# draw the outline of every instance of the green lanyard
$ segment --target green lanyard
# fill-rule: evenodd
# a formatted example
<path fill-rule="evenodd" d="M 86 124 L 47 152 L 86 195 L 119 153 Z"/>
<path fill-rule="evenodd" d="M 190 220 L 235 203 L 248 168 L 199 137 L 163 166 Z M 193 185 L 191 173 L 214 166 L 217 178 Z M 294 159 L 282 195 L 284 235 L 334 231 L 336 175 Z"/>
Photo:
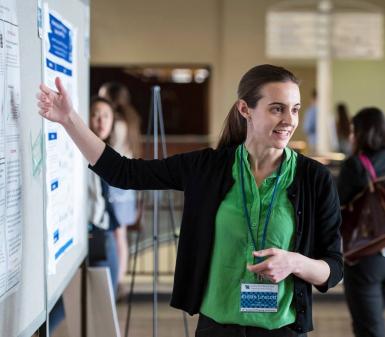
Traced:
<path fill-rule="evenodd" d="M 244 178 L 243 168 L 244 164 L 243 157 L 243 152 L 244 144 L 241 145 L 241 151 L 240 172 L 241 181 L 242 193 L 244 215 L 246 219 L 248 227 L 255 251 L 258 251 L 257 246 L 253 235 L 251 221 L 249 212 L 247 208 L 246 196 Z M 272 197 L 269 205 L 263 229 L 263 234 L 261 240 L 261 250 L 265 248 L 267 229 L 271 216 L 271 214 L 277 191 L 277 186 L 278 188 L 282 167 L 282 165 L 284 160 L 285 154 L 282 157 L 275 182 Z M 257 261 L 260 262 L 263 258 L 258 258 Z M 260 208 L 260 214 L 261 212 L 261 206 Z"/>

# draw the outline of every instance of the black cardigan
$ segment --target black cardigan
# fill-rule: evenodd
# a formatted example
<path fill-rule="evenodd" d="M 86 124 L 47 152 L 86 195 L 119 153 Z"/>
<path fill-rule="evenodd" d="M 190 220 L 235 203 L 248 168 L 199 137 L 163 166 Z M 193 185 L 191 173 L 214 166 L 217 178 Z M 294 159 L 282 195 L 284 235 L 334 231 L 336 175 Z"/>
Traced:
<path fill-rule="evenodd" d="M 167 189 L 184 190 L 184 205 L 176 265 L 171 305 L 192 314 L 198 313 L 207 282 L 214 236 L 215 220 L 218 207 L 233 184 L 232 171 L 236 147 L 231 147 L 220 150 L 209 149 L 176 155 L 163 160 L 135 160 L 122 157 L 108 146 L 106 148 L 96 164 L 90 168 L 113 186 L 140 190 Z M 341 243 L 339 230 L 340 222 L 340 207 L 337 192 L 330 173 L 326 168 L 314 160 L 298 155 L 297 169 L 293 184 L 286 190 L 295 210 L 296 228 L 294 250 L 308 257 L 326 261 L 330 267 L 330 277 L 325 285 L 317 288 L 322 292 L 326 292 L 328 288 L 335 286 L 342 278 L 342 264 Z M 298 332 L 302 333 L 312 330 L 312 285 L 294 276 L 294 300 L 296 312 L 296 320 L 291 327 Z"/>

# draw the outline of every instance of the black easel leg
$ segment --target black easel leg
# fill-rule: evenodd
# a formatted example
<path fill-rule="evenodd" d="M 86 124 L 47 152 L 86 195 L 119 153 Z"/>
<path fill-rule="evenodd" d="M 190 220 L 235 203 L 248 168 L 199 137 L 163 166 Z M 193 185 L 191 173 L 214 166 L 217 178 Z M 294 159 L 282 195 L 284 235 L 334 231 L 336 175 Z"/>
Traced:
<path fill-rule="evenodd" d="M 88 258 L 86 258 L 83 263 L 81 267 L 81 336 L 83 337 L 87 337 L 87 274 L 88 262 Z"/>
<path fill-rule="evenodd" d="M 126 319 L 125 332 L 124 337 L 128 337 L 130 320 L 131 316 L 131 310 L 132 306 L 133 294 L 135 282 L 136 272 L 137 258 L 139 247 L 140 235 L 140 231 L 138 231 L 136 235 L 137 235 L 136 239 L 135 248 L 134 258 L 132 275 L 131 280 L 129 293 L 127 297 L 127 306 L 128 304 L 127 311 L 127 315 Z"/>
<path fill-rule="evenodd" d="M 38 329 L 37 333 L 39 337 L 49 337 L 49 334 L 47 329 L 47 325 L 46 323 L 42 323 L 44 324 Z"/>

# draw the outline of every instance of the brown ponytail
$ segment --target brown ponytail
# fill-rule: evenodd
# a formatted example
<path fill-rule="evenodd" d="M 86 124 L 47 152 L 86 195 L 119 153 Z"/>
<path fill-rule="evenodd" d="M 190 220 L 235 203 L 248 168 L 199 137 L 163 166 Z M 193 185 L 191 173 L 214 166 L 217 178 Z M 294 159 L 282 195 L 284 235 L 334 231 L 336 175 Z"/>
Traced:
<path fill-rule="evenodd" d="M 252 68 L 243 75 L 238 87 L 238 99 L 244 100 L 247 104 L 249 108 L 254 109 L 261 98 L 261 90 L 264 85 L 274 82 L 288 82 L 290 81 L 299 85 L 299 80 L 289 71 L 285 68 L 267 64 L 263 64 Z M 223 148 L 229 146 L 235 146 L 244 142 L 247 134 L 247 124 L 246 120 L 239 112 L 236 104 L 234 104 L 225 120 L 224 125 L 218 144 L 217 148 Z"/>
<path fill-rule="evenodd" d="M 247 129 L 246 120 L 239 112 L 236 103 L 234 103 L 225 120 L 224 125 L 220 139 L 218 144 L 218 148 L 223 148 L 227 146 L 234 146 L 240 144 L 244 142 L 246 138 L 246 133 Z"/>

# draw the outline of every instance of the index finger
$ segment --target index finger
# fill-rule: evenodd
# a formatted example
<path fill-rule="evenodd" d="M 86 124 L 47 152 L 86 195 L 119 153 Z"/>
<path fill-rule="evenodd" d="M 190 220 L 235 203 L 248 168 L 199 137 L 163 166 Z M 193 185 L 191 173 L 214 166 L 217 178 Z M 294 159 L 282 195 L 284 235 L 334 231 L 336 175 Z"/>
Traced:
<path fill-rule="evenodd" d="M 258 273 L 262 272 L 267 269 L 267 265 L 268 263 L 266 260 L 257 264 L 252 265 L 248 265 L 247 268 L 250 272 Z"/>
<path fill-rule="evenodd" d="M 254 256 L 259 257 L 263 257 L 270 256 L 274 255 L 278 253 L 278 250 L 275 248 L 269 248 L 267 249 L 266 249 L 258 251 L 254 251 L 253 254 Z"/>

